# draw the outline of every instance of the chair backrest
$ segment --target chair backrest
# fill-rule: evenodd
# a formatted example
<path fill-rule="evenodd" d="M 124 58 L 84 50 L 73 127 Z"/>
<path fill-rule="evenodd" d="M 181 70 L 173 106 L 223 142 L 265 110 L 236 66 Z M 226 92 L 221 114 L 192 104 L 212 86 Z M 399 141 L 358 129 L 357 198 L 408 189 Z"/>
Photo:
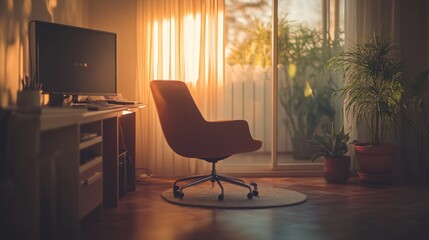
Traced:
<path fill-rule="evenodd" d="M 195 130 L 201 128 L 205 121 L 205 120 L 194 101 L 185 83 L 181 81 L 167 80 L 155 80 L 150 83 L 151 89 L 161 125 L 165 138 L 170 147 L 177 153 L 183 156 L 187 157 L 188 149 L 187 142 L 192 140 L 198 134 Z"/>

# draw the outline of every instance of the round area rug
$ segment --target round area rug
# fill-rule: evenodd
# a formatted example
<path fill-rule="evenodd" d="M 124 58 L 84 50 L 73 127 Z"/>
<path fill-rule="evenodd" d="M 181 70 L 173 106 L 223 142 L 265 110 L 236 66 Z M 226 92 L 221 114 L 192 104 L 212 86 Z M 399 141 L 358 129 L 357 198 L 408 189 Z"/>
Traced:
<path fill-rule="evenodd" d="M 161 197 L 168 202 L 179 205 L 195 207 L 217 208 L 230 209 L 247 209 L 266 208 L 290 206 L 305 202 L 307 199 L 307 195 L 294 191 L 285 189 L 270 187 L 258 184 L 258 190 L 259 194 L 251 199 L 247 199 L 248 190 L 244 188 L 228 184 L 223 184 L 224 190 L 224 201 L 218 201 L 218 196 L 221 192 L 220 187 L 216 185 L 212 188 L 210 185 L 203 184 L 190 187 L 183 190 L 184 196 L 182 199 L 174 198 L 172 188 L 162 193 L 161 192 Z"/>

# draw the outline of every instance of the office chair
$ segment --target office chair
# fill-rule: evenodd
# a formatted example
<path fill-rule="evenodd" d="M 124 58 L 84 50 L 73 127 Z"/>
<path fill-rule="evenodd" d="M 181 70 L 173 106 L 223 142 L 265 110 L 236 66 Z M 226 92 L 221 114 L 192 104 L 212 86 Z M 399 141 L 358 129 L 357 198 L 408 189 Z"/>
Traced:
<path fill-rule="evenodd" d="M 249 185 L 240 179 L 232 177 L 217 174 L 216 169 L 216 163 L 227 158 L 233 154 L 249 152 L 257 150 L 261 147 L 262 143 L 261 141 L 253 139 L 250 133 L 248 123 L 243 120 L 217 121 L 206 121 L 200 112 L 191 95 L 185 83 L 181 81 L 167 80 L 154 80 L 149 83 L 157 111 L 163 133 L 168 144 L 174 152 L 184 157 L 190 158 L 194 158 L 206 161 L 212 164 L 212 169 L 210 174 L 183 178 L 176 180 L 173 185 L 173 193 L 175 198 L 184 198 L 183 189 L 208 181 L 216 182 L 221 190 L 221 194 L 217 196 L 219 201 L 224 200 L 224 189 L 220 181 L 222 181 L 249 189 L 247 196 L 248 200 L 258 195 L 257 184 L 253 183 Z M 177 184 L 184 181 L 189 182 L 181 186 Z"/>

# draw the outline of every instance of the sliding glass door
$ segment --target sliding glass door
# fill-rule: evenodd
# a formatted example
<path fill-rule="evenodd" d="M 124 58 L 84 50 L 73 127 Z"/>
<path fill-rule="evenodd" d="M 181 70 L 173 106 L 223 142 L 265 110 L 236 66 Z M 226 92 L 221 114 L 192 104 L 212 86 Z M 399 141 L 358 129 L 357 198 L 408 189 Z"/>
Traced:
<path fill-rule="evenodd" d="M 320 132 L 330 128 L 331 124 L 341 122 L 341 102 L 333 94 L 333 90 L 340 86 L 338 80 L 326 67 L 327 60 L 342 50 L 343 36 L 342 32 L 343 26 L 344 0 L 225 0 L 226 11 L 225 86 L 225 117 L 247 119 L 251 127 L 253 136 L 264 141 L 262 149 L 255 153 L 238 155 L 229 161 L 225 161 L 224 166 L 232 168 L 238 166 L 242 169 L 269 170 L 312 170 L 322 169 L 319 161 L 311 161 L 312 152 L 308 142 L 315 132 Z"/>
<path fill-rule="evenodd" d="M 272 114 L 273 110 L 272 105 L 273 91 L 272 80 L 272 46 L 271 42 L 272 36 L 271 32 L 272 24 L 272 7 L 271 2 L 267 1 L 235 0 L 226 0 L 225 30 L 226 34 L 225 65 L 225 117 L 232 119 L 244 119 L 248 121 L 254 137 L 263 141 L 263 147 L 255 153 L 232 156 L 230 160 L 225 161 L 224 165 L 229 166 L 241 166 L 263 168 L 272 168 L 271 154 L 273 142 L 272 139 Z"/>

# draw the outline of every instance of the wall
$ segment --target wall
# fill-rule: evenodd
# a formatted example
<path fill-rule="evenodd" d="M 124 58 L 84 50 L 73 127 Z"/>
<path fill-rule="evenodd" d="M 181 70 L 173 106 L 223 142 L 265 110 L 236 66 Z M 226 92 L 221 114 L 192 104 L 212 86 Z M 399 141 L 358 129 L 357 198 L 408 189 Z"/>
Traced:
<path fill-rule="evenodd" d="M 429 47 L 428 30 L 429 25 L 428 22 L 429 18 L 427 13 L 429 9 L 429 3 L 425 0 L 413 0 L 409 1 L 402 1 L 400 6 L 401 12 L 400 18 L 401 22 L 400 30 L 401 34 L 401 48 L 403 61 L 407 68 L 411 72 L 417 72 L 429 67 L 428 56 Z"/>
<path fill-rule="evenodd" d="M 136 53 L 137 49 L 136 14 L 136 0 L 127 0 L 123 1 L 117 0 L 89 0 L 89 27 L 117 33 L 117 69 L 118 91 L 125 99 L 132 100 L 136 100 L 136 93 L 135 89 L 137 78 L 137 57 Z M 141 151 L 136 151 L 136 156 L 135 163 L 137 168 L 142 166 L 142 158 Z M 137 136 L 137 149 L 139 149 L 141 137 Z M 139 127 L 138 123 L 136 133 L 140 133 Z"/>
<path fill-rule="evenodd" d="M 128 0 L 124 1 L 114 0 L 89 0 L 89 27 L 117 33 L 117 59 L 118 63 L 117 67 L 118 91 L 125 99 L 134 100 L 135 98 L 136 68 L 137 64 L 136 47 L 136 0 Z"/>
<path fill-rule="evenodd" d="M 27 29 L 29 21 L 34 20 L 40 20 L 68 24 L 79 26 L 87 26 L 88 18 L 88 0 L 65 0 L 61 1 L 53 0 L 48 1 L 44 0 L 0 0 L 0 106 L 5 106 L 5 98 L 10 103 L 15 101 L 16 97 L 16 93 L 19 87 L 19 80 L 25 74 L 29 74 Z"/>
<path fill-rule="evenodd" d="M 400 48 L 403 62 L 410 75 L 411 80 L 419 72 L 425 70 L 429 70 L 429 15 L 426 13 L 429 12 L 429 2 L 426 0 L 411 0 L 407 1 L 400 1 L 400 40 L 401 44 Z M 404 177 L 420 176 L 420 166 L 417 153 L 418 152 L 415 131 L 404 124 L 405 131 L 402 138 L 403 146 L 400 160 L 396 165 L 397 172 Z M 408 112 L 408 117 L 412 118 L 414 122 L 422 117 L 421 113 L 412 112 Z M 429 86 L 422 90 L 425 92 L 425 101 L 429 104 Z M 428 159 L 426 159 L 427 165 L 428 163 Z M 429 121 L 427 118 L 425 122 Z"/>

